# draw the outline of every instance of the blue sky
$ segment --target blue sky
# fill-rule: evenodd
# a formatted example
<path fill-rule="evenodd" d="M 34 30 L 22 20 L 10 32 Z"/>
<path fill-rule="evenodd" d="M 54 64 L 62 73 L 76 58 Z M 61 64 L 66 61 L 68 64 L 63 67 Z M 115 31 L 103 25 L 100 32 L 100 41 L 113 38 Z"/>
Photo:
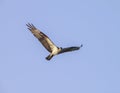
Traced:
<path fill-rule="evenodd" d="M 120 31 L 120 0 L 58 0 L 0 0 L 0 28 L 1 26 L 0 42 L 0 93 L 120 93 Z M 32 34 L 28 30 L 25 24 L 29 22 L 32 23 L 51 38 L 55 44 L 61 47 L 66 47 L 75 45 L 78 46 L 82 44 L 84 46 L 81 50 L 56 56 L 50 61 L 45 60 L 45 57 L 49 54 Z"/>

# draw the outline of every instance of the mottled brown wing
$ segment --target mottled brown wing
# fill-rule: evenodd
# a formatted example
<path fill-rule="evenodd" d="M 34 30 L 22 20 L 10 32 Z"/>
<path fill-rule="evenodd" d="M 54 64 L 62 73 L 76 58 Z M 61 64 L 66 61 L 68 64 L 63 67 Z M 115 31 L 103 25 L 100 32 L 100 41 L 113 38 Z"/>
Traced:
<path fill-rule="evenodd" d="M 49 37 L 39 30 L 32 24 L 28 23 L 29 24 L 25 24 L 29 27 L 28 28 L 32 33 L 42 44 L 49 52 L 52 52 L 53 48 L 56 47 L 54 43 L 49 39 Z"/>

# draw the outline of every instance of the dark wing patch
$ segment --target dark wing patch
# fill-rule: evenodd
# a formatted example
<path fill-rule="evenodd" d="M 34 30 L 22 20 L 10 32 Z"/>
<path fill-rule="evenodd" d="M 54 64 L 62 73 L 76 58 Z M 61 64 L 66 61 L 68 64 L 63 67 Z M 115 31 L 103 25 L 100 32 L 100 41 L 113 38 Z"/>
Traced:
<path fill-rule="evenodd" d="M 58 53 L 60 54 L 65 52 L 69 52 L 77 50 L 78 50 L 84 45 L 79 46 L 81 47 L 72 47 L 64 48 Z"/>
<path fill-rule="evenodd" d="M 49 52 L 52 52 L 52 50 L 55 46 L 56 47 L 53 42 L 49 39 L 49 37 L 39 30 L 32 24 L 28 23 L 29 24 L 25 24 L 29 27 L 28 28 L 33 34 L 42 44 Z"/>

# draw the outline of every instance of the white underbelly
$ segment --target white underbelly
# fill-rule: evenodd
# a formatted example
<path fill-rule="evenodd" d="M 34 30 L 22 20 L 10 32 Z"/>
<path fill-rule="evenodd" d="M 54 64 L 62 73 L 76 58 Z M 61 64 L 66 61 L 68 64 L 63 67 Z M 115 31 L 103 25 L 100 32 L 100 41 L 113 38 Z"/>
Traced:
<path fill-rule="evenodd" d="M 59 51 L 60 50 L 56 47 L 54 47 L 52 53 L 53 55 L 57 55 Z"/>

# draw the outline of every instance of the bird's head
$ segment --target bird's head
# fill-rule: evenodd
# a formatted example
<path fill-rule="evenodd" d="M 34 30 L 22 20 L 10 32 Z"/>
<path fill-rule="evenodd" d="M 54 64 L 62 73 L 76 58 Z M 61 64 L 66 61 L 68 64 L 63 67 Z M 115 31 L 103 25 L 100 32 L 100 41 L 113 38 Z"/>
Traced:
<path fill-rule="evenodd" d="M 62 47 L 58 47 L 58 48 L 60 52 L 63 48 Z"/>
<path fill-rule="evenodd" d="M 61 50 L 64 48 L 60 47 Z"/>

